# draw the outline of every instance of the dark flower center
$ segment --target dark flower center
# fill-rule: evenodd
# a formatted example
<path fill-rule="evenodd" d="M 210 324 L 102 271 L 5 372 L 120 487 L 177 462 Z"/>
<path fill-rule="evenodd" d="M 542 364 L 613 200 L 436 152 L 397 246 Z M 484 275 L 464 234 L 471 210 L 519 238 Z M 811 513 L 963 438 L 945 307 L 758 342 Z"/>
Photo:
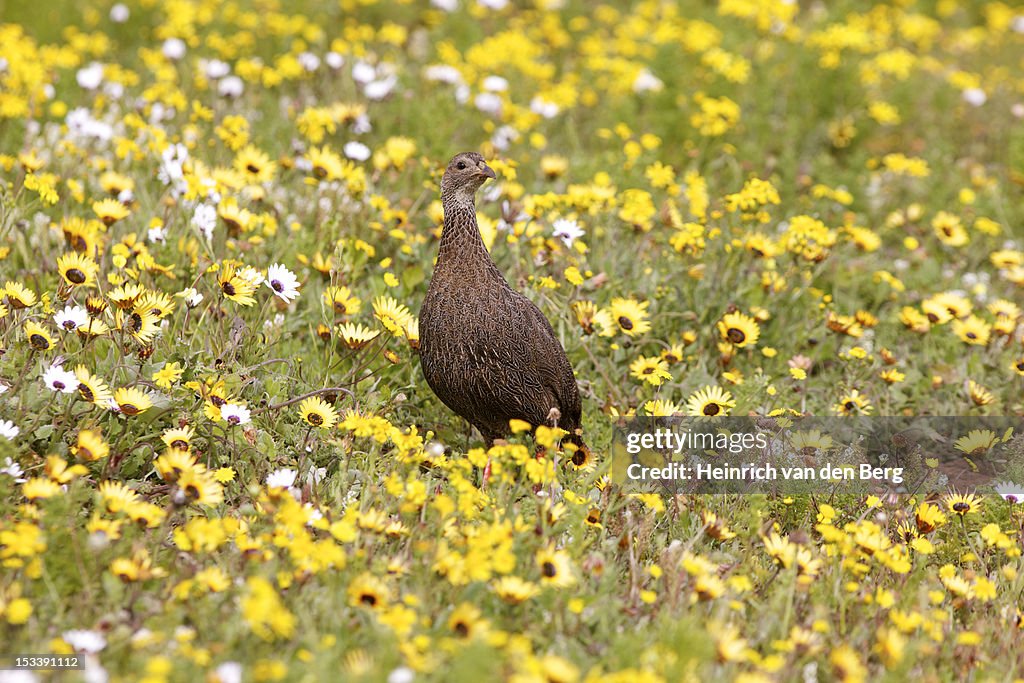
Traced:
<path fill-rule="evenodd" d="M 52 384 L 53 388 L 58 390 L 62 390 L 66 388 L 66 385 L 62 382 L 58 380 L 54 380 Z"/>
<path fill-rule="evenodd" d="M 259 167 L 252 163 L 250 163 L 246 165 L 246 170 L 253 174 L 255 174 L 259 173 Z"/>
<path fill-rule="evenodd" d="M 91 387 L 84 383 L 79 383 L 78 389 L 81 395 L 85 400 L 90 402 L 95 400 L 95 395 Z"/>
<path fill-rule="evenodd" d="M 852 411 L 856 409 L 856 403 L 853 401 L 848 401 L 844 403 L 844 408 L 848 411 Z"/>
<path fill-rule="evenodd" d="M 282 283 L 278 280 L 272 280 L 270 284 L 273 290 L 279 293 L 283 291 L 284 287 Z"/>
<path fill-rule="evenodd" d="M 139 408 L 134 405 L 129 403 L 126 403 L 119 406 L 122 412 L 128 415 L 135 415 L 140 412 Z"/>
<path fill-rule="evenodd" d="M 721 411 L 721 407 L 719 404 L 712 402 L 707 405 L 703 408 L 702 413 L 707 416 L 712 416 L 716 415 Z"/>
<path fill-rule="evenodd" d="M 44 350 L 49 348 L 50 342 L 45 336 L 38 334 L 34 334 L 30 336 L 29 340 L 32 347 L 39 350 Z"/>
<path fill-rule="evenodd" d="M 745 341 L 746 337 L 745 333 L 741 330 L 737 328 L 729 328 L 727 332 L 727 338 L 731 343 L 735 344 L 739 344 Z"/>
<path fill-rule="evenodd" d="M 557 568 L 554 563 L 550 561 L 545 561 L 541 567 L 542 575 L 547 578 L 554 578 L 557 574 Z"/>
<path fill-rule="evenodd" d="M 234 285 L 230 282 L 226 282 L 222 284 L 222 289 L 225 295 L 230 296 L 234 295 L 236 292 Z"/>
<path fill-rule="evenodd" d="M 973 332 L 967 332 L 965 336 L 968 338 L 973 340 L 977 338 L 977 334 Z"/>
<path fill-rule="evenodd" d="M 377 605 L 377 597 L 374 595 L 369 593 L 365 593 L 360 596 L 359 602 L 363 604 L 373 607 Z"/>
<path fill-rule="evenodd" d="M 307 420 L 310 424 L 315 426 L 319 426 L 323 424 L 324 420 L 323 416 L 318 413 L 312 412 L 307 415 Z"/>
<path fill-rule="evenodd" d="M 962 514 L 970 510 L 970 505 L 964 502 L 957 502 L 952 506 L 954 511 L 958 513 Z"/>
<path fill-rule="evenodd" d="M 453 629 L 458 636 L 464 638 L 468 636 L 470 632 L 469 626 L 464 622 L 459 621 L 455 624 Z"/>
<path fill-rule="evenodd" d="M 176 439 L 171 442 L 171 447 L 176 449 L 188 451 L 189 447 L 189 443 L 181 439 Z"/>
<path fill-rule="evenodd" d="M 587 459 L 586 453 L 581 449 L 577 449 L 575 453 L 572 454 L 571 461 L 575 466 L 581 466 L 586 463 Z"/>
<path fill-rule="evenodd" d="M 69 281 L 75 284 L 81 284 L 86 281 L 86 277 L 85 273 L 81 269 L 73 268 L 68 270 L 65 276 Z"/>
<path fill-rule="evenodd" d="M 621 316 L 617 319 L 619 324 L 624 330 L 628 331 L 634 329 L 634 324 L 631 319 L 625 316 Z"/>

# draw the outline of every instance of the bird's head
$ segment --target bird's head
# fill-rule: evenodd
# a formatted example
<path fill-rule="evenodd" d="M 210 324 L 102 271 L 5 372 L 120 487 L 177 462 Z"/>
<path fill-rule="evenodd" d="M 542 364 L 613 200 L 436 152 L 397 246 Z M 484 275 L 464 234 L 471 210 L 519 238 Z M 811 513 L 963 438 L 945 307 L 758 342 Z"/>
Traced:
<path fill-rule="evenodd" d="M 475 192 L 488 178 L 495 179 L 497 175 L 485 162 L 482 156 L 475 152 L 463 152 L 453 157 L 446 168 L 441 181 L 441 189 L 442 197 L 449 196 L 464 201 L 472 202 Z"/>

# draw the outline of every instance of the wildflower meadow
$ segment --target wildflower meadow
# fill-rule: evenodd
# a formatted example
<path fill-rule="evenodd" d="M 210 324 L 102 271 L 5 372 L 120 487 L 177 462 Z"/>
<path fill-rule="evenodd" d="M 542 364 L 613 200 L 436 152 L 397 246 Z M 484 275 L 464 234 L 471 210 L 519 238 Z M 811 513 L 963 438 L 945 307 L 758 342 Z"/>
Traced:
<path fill-rule="evenodd" d="M 590 0 L 0 0 L 0 681 L 323 681 L 579 683 L 1024 680 L 1024 428 L 960 434 L 955 447 L 972 466 L 988 457 L 1010 465 L 996 486 L 879 495 L 634 493 L 610 479 L 614 420 L 645 416 L 1024 417 L 1024 5 L 1000 1 Z M 477 194 L 478 229 L 499 268 L 548 318 L 577 375 L 587 450 L 559 452 L 559 431 L 520 423 L 492 447 L 434 396 L 420 371 L 418 316 L 444 229 L 439 184 L 447 160 L 461 151 L 480 152 L 496 175 Z M 16 668 L 15 656 L 73 657 L 81 669 Z M 832 441 L 822 434 L 801 436 L 807 459 L 824 458 Z"/>

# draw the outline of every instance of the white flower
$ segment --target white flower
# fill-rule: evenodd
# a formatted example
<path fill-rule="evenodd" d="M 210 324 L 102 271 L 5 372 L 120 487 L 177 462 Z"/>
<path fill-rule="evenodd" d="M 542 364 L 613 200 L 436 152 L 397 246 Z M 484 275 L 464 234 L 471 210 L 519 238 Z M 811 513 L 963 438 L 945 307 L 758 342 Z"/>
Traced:
<path fill-rule="evenodd" d="M 217 212 L 215 206 L 200 203 L 194 210 L 191 222 L 195 227 L 197 227 L 208 240 L 212 238 L 213 231 L 216 226 L 217 220 Z"/>
<path fill-rule="evenodd" d="M 44 384 L 52 391 L 57 391 L 65 393 L 73 393 L 77 388 L 79 383 L 76 375 L 72 372 L 65 370 L 62 365 L 53 365 L 46 370 L 43 375 Z"/>
<path fill-rule="evenodd" d="M 308 72 L 314 72 L 320 67 L 321 61 L 318 56 L 310 52 L 306 51 L 299 54 L 297 59 L 300 65 Z"/>
<path fill-rule="evenodd" d="M 4 467 L 0 469 L 0 474 L 5 474 L 14 478 L 15 483 L 24 483 L 25 479 L 23 477 L 24 472 L 19 463 L 15 462 L 11 457 L 6 457 Z"/>
<path fill-rule="evenodd" d="M 95 119 L 86 108 L 79 107 L 69 112 L 65 118 L 65 122 L 73 136 L 84 138 L 92 138 L 103 141 L 109 141 L 113 136 L 113 127 L 109 124 Z"/>
<path fill-rule="evenodd" d="M 55 322 L 60 329 L 67 331 L 73 331 L 80 327 L 87 325 L 89 320 L 87 311 L 82 306 L 71 306 L 69 305 L 54 315 Z"/>
<path fill-rule="evenodd" d="M 368 116 L 364 113 L 359 115 L 351 125 L 352 131 L 357 134 L 364 134 L 369 132 L 373 129 Z"/>
<path fill-rule="evenodd" d="M 12 440 L 14 438 L 20 433 L 20 429 L 9 420 L 0 420 L 0 436 L 1 436 L 8 440 Z"/>
<path fill-rule="evenodd" d="M 264 279 L 262 273 L 252 266 L 246 266 L 235 273 L 240 277 L 246 280 L 253 285 L 257 286 L 261 284 Z"/>
<path fill-rule="evenodd" d="M 147 239 L 151 242 L 164 242 L 166 237 L 166 232 L 164 226 L 157 226 L 149 229 L 147 233 Z"/>
<path fill-rule="evenodd" d="M 291 488 L 294 484 L 297 474 L 295 470 L 285 468 L 276 470 L 268 475 L 266 482 L 267 488 Z"/>
<path fill-rule="evenodd" d="M 502 108 L 502 98 L 496 94 L 489 92 L 485 92 L 477 95 L 474 99 L 474 104 L 478 110 L 488 114 L 498 114 Z"/>
<path fill-rule="evenodd" d="M 457 0 L 431 0 L 431 5 L 446 12 L 453 12 L 457 10 L 459 4 Z"/>
<path fill-rule="evenodd" d="M 369 147 L 364 144 L 357 141 L 350 141 L 344 145 L 343 152 L 347 158 L 359 161 L 366 161 L 371 155 L 371 151 Z"/>
<path fill-rule="evenodd" d="M 221 417 L 225 419 L 230 425 L 243 425 L 249 423 L 251 413 L 249 409 L 244 405 L 227 402 L 220 407 Z"/>
<path fill-rule="evenodd" d="M 400 666 L 391 671 L 386 679 L 387 683 L 412 683 L 415 679 L 415 671 L 406 666 Z"/>
<path fill-rule="evenodd" d="M 115 23 L 123 23 L 127 21 L 130 16 L 130 12 L 127 6 L 122 3 L 118 3 L 111 7 L 109 15 L 110 19 Z"/>
<path fill-rule="evenodd" d="M 220 683 L 241 683 L 243 668 L 240 663 L 233 661 L 229 661 L 221 664 L 214 670 L 216 676 L 216 680 Z"/>
<path fill-rule="evenodd" d="M 536 95 L 531 101 L 530 107 L 532 112 L 536 113 L 547 119 L 554 118 L 559 113 L 560 109 L 558 105 L 547 101 Z"/>
<path fill-rule="evenodd" d="M 1020 103 L 1016 103 L 1011 106 L 1011 113 L 1014 117 L 1019 119 L 1024 117 L 1024 104 Z"/>
<path fill-rule="evenodd" d="M 296 275 L 281 264 L 274 264 L 268 268 L 268 273 L 264 283 L 273 290 L 276 296 L 289 303 L 298 295 L 299 284 Z"/>
<path fill-rule="evenodd" d="M 180 186 L 184 184 L 184 174 L 183 165 L 188 160 L 189 156 L 187 148 L 180 143 L 170 145 L 161 152 L 161 165 L 158 175 L 162 183 L 166 185 L 171 185 Z"/>
<path fill-rule="evenodd" d="M 204 67 L 205 74 L 208 79 L 217 80 L 226 76 L 230 73 L 230 65 L 223 61 L 214 59 L 205 62 Z"/>
<path fill-rule="evenodd" d="M 344 57 L 340 54 L 331 50 L 325 56 L 325 61 L 330 68 L 336 70 L 340 69 L 344 64 Z"/>
<path fill-rule="evenodd" d="M 240 96 L 244 91 L 244 84 L 241 78 L 232 75 L 225 78 L 218 83 L 218 94 L 223 97 L 236 98 Z"/>
<path fill-rule="evenodd" d="M 492 136 L 491 141 L 494 146 L 499 150 L 505 150 L 514 142 L 520 138 L 519 132 L 513 127 L 505 124 L 497 129 Z"/>
<path fill-rule="evenodd" d="M 76 81 L 81 88 L 88 90 L 94 90 L 99 87 L 102 82 L 104 73 L 104 67 L 101 63 L 93 62 L 81 69 L 76 74 Z"/>
<path fill-rule="evenodd" d="M 199 293 L 194 287 L 188 287 L 177 294 L 182 298 L 183 298 L 186 304 L 190 308 L 195 308 L 203 301 L 203 294 Z"/>
<path fill-rule="evenodd" d="M 664 83 L 645 67 L 637 76 L 633 83 L 632 88 L 635 93 L 641 93 L 651 91 L 657 92 L 663 89 Z"/>
<path fill-rule="evenodd" d="M 37 683 L 39 680 L 38 676 L 31 671 L 27 670 L 14 670 L 8 669 L 6 670 L 0 670 L 0 683 Z"/>
<path fill-rule="evenodd" d="M 365 84 L 373 81 L 376 77 L 376 69 L 370 63 L 360 60 L 353 65 L 352 70 L 352 79 L 361 84 Z"/>
<path fill-rule="evenodd" d="M 557 219 L 553 225 L 553 236 L 560 238 L 567 247 L 571 247 L 574 241 L 585 233 L 576 221 L 567 219 Z"/>
<path fill-rule="evenodd" d="M 508 4 L 508 0 L 477 0 L 478 5 L 494 10 L 501 10 L 505 8 Z"/>
<path fill-rule="evenodd" d="M 95 631 L 83 630 L 70 630 L 62 633 L 61 638 L 76 651 L 90 654 L 102 651 L 106 646 L 106 642 L 105 638 L 102 634 Z"/>
<path fill-rule="evenodd" d="M 1003 481 L 998 483 L 994 486 L 995 492 L 1005 500 L 1013 504 L 1024 503 L 1024 486 L 1008 481 Z"/>
<path fill-rule="evenodd" d="M 455 67 L 443 64 L 427 66 L 424 72 L 425 78 L 430 81 L 441 82 L 455 85 L 463 82 L 461 74 Z"/>
<path fill-rule="evenodd" d="M 967 88 L 962 93 L 962 97 L 965 102 L 975 107 L 979 107 L 985 104 L 987 97 L 985 91 L 979 88 Z"/>
<path fill-rule="evenodd" d="M 483 89 L 490 92 L 504 92 L 508 90 L 509 83 L 505 78 L 498 76 L 492 76 L 485 78 L 482 84 Z"/>
<path fill-rule="evenodd" d="M 364 95 L 369 99 L 375 101 L 379 101 L 387 97 L 397 84 L 397 77 L 392 75 L 383 79 L 371 81 L 364 86 Z"/>
<path fill-rule="evenodd" d="M 185 54 L 187 47 L 183 40 L 177 38 L 170 38 L 165 40 L 162 46 L 162 54 L 167 58 L 173 60 L 181 59 Z"/>
<path fill-rule="evenodd" d="M 1011 23 L 1011 27 L 1013 31 L 1020 34 L 1024 34 L 1024 15 L 1016 15 L 1013 19 Z"/>

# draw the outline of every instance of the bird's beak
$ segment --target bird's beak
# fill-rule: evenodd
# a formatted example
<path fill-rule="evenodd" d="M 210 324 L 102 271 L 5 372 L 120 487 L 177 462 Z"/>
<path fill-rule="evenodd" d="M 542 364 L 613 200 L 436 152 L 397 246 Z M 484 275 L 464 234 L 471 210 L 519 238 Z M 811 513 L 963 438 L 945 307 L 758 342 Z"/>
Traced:
<path fill-rule="evenodd" d="M 486 177 L 492 179 L 496 179 L 496 175 L 494 171 L 484 162 L 480 161 L 477 166 L 480 173 Z"/>

